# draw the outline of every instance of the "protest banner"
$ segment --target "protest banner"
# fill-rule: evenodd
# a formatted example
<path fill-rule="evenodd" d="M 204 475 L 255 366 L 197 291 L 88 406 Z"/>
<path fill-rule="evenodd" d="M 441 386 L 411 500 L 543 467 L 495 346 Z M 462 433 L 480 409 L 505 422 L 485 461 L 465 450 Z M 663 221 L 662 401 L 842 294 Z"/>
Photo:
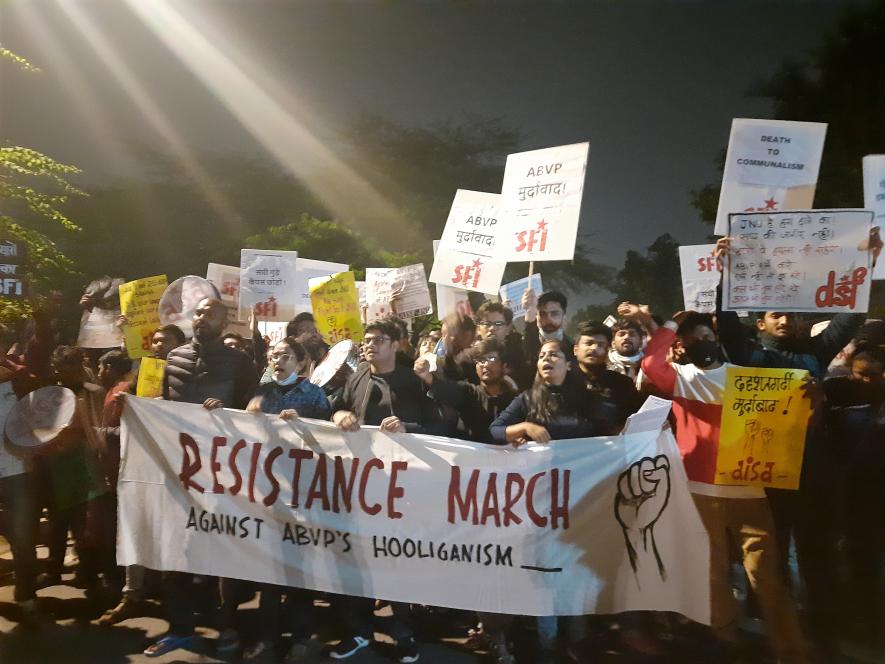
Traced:
<path fill-rule="evenodd" d="M 309 282 L 310 297 L 316 326 L 325 341 L 331 345 L 348 338 L 359 343 L 363 337 L 363 331 L 358 293 L 353 272 L 348 271 L 327 276 L 311 278 Z"/>
<path fill-rule="evenodd" d="M 206 279 L 216 287 L 227 312 L 227 320 L 225 332 L 235 332 L 246 338 L 251 338 L 252 333 L 248 320 L 239 320 L 239 292 L 240 268 L 216 263 L 208 263 L 207 268 Z"/>
<path fill-rule="evenodd" d="M 348 272 L 349 265 L 340 263 L 309 259 L 299 257 L 296 264 L 295 281 L 295 289 L 298 295 L 298 299 L 295 308 L 295 314 L 306 312 L 313 313 L 309 285 L 309 279 L 327 276 L 337 273 Z"/>
<path fill-rule="evenodd" d="M 158 311 L 160 298 L 168 285 L 166 275 L 158 275 L 128 282 L 120 285 L 119 289 L 121 313 L 129 320 L 123 327 L 127 353 L 133 359 L 145 357 L 151 354 L 151 337 L 154 330 L 161 325 Z"/>
<path fill-rule="evenodd" d="M 76 345 L 82 348 L 117 348 L 123 343 L 123 335 L 116 323 L 121 313 L 119 309 L 103 309 L 97 306 L 89 310 L 84 310 L 81 316 L 80 328 Z"/>
<path fill-rule="evenodd" d="M 531 286 L 537 296 L 543 292 L 542 278 L 540 273 L 533 273 L 531 278 L 527 277 L 514 281 L 504 285 L 500 288 L 500 298 L 503 304 L 513 310 L 513 319 L 523 318 L 525 315 L 525 310 L 522 304 L 522 296 L 529 287 L 531 281 Z"/>
<path fill-rule="evenodd" d="M 810 399 L 805 397 L 802 388 L 803 380 L 808 374 L 806 370 L 757 368 L 729 366 L 726 370 L 726 384 L 724 392 L 719 447 L 716 463 L 715 484 L 744 485 L 792 489 L 799 488 L 806 433 L 811 410 Z"/>
<path fill-rule="evenodd" d="M 589 149 L 588 142 L 507 155 L 500 205 L 504 208 L 504 232 L 496 258 L 503 261 L 573 260 Z"/>
<path fill-rule="evenodd" d="M 223 409 L 206 411 L 200 405 L 129 398 L 123 415 L 117 563 L 306 588 L 324 592 L 471 610 L 528 615 L 576 615 L 641 610 L 676 611 L 702 623 L 709 623 L 709 544 L 694 505 L 676 444 L 670 431 L 651 430 L 624 437 L 566 440 L 514 449 L 434 436 L 386 433 L 373 426 L 345 433 L 327 421 L 295 420 Z"/>
<path fill-rule="evenodd" d="M 149 357 L 144 357 L 140 362 L 136 387 L 136 395 L 140 397 L 155 398 L 162 395 L 162 389 L 163 377 L 166 364 L 165 360 Z"/>
<path fill-rule="evenodd" d="M 0 243 L 0 294 L 5 298 L 14 300 L 26 298 L 27 292 L 27 285 L 23 273 L 23 265 L 26 254 L 26 246 L 22 242 L 4 239 Z"/>
<path fill-rule="evenodd" d="M 366 268 L 367 320 L 369 322 L 383 318 L 392 313 L 400 319 L 407 319 L 429 314 L 433 312 L 430 294 L 423 264 L 414 264 L 396 268 Z"/>
<path fill-rule="evenodd" d="M 270 321 L 289 321 L 295 316 L 297 306 L 301 301 L 301 296 L 296 287 L 297 251 L 278 251 L 247 249 L 241 249 L 239 300 L 239 310 L 238 317 L 242 320 L 248 319 L 250 313 L 254 310 L 259 319 Z"/>
<path fill-rule="evenodd" d="M 679 247 L 679 254 L 684 303 L 684 310 L 705 313 L 714 313 L 716 309 L 716 290 L 720 281 L 721 271 L 714 256 L 715 244 L 706 245 L 687 245 Z"/>
<path fill-rule="evenodd" d="M 744 212 L 772 212 L 813 208 L 813 201 L 827 127 L 825 123 L 799 122 L 775 120 L 735 118 L 732 123 L 714 231 L 718 236 L 728 233 L 728 214 Z"/>
<path fill-rule="evenodd" d="M 723 309 L 728 310 L 770 310 L 802 312 L 845 312 L 862 313 L 868 311 L 870 288 L 870 258 L 868 247 L 872 211 L 848 209 L 844 210 L 815 210 L 774 213 L 730 214 L 731 247 L 723 280 Z"/>
<path fill-rule="evenodd" d="M 881 228 L 885 233 L 885 155 L 868 155 L 863 157 L 864 207 L 874 212 L 873 225 Z M 873 279 L 885 279 L 885 255 L 878 261 L 874 270 Z"/>
<path fill-rule="evenodd" d="M 429 279 L 433 283 L 491 294 L 497 294 L 507 262 L 495 259 L 504 226 L 499 205 L 501 195 L 458 189 L 441 238 L 434 250 L 435 258 Z"/>

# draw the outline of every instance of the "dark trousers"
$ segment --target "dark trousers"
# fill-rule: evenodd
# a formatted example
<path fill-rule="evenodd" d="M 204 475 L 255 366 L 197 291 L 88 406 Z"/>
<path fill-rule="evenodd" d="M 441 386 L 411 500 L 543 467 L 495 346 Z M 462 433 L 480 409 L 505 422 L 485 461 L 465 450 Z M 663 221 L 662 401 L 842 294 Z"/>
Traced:
<path fill-rule="evenodd" d="M 19 601 L 35 599 L 36 557 L 36 531 L 38 522 L 32 473 L 24 473 L 0 479 L 0 501 L 5 513 L 5 534 L 10 543 L 13 559 L 13 567 L 15 579 L 14 600 Z"/>
<path fill-rule="evenodd" d="M 315 593 L 304 589 L 292 588 L 270 584 L 260 584 L 259 619 L 259 641 L 275 642 L 283 631 L 291 631 L 294 641 L 309 639 L 316 631 L 316 623 L 315 608 L 313 602 Z M 285 607 L 281 604 L 283 595 L 287 595 Z M 283 628 L 283 614 L 288 629 Z"/>
<path fill-rule="evenodd" d="M 346 636 L 358 635 L 371 641 L 374 633 L 374 599 L 350 596 L 335 596 L 333 603 L 338 613 L 346 631 Z M 396 641 L 412 637 L 414 633 L 411 618 L 411 608 L 409 604 L 400 602 L 390 602 L 393 614 L 388 632 L 389 636 Z"/>
<path fill-rule="evenodd" d="M 187 636 L 194 633 L 196 624 L 194 613 L 196 607 L 194 575 L 181 572 L 163 572 L 163 600 L 164 610 L 169 626 L 169 633 L 179 636 Z"/>

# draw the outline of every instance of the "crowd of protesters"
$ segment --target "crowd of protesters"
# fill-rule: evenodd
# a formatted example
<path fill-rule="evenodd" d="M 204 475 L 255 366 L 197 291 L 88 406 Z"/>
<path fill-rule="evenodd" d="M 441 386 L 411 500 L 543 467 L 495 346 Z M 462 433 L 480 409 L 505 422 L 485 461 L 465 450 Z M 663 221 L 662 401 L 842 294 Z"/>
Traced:
<path fill-rule="evenodd" d="M 252 339 L 225 332 L 227 310 L 219 300 L 204 299 L 195 311 L 191 341 L 173 324 L 158 328 L 151 337 L 152 356 L 166 360 L 162 399 L 276 415 L 330 420 L 345 432 L 376 425 L 383 431 L 439 434 L 494 445 L 519 445 L 617 434 L 650 393 L 673 401 L 671 421 L 696 507 L 710 538 L 711 639 L 726 662 L 742 656 L 736 586 L 747 587 L 745 611 L 759 614 L 773 655 L 781 662 L 828 662 L 837 659 L 840 617 L 834 595 L 849 596 L 850 621 L 876 639 L 883 625 L 882 569 L 885 528 L 885 323 L 854 314 L 836 314 L 822 332 L 812 336 L 809 316 L 773 311 L 760 312 L 746 325 L 732 312 L 654 312 L 641 303 L 622 302 L 613 325 L 578 320 L 573 339 L 566 335 L 568 304 L 564 293 L 527 291 L 524 296 L 525 328 L 519 333 L 508 303 L 487 301 L 471 316 L 451 315 L 440 328 L 413 339 L 401 320 L 385 319 L 366 324 L 357 367 L 343 380 L 324 389 L 308 380 L 328 350 L 309 313 L 290 321 L 285 338 L 271 347 L 254 326 Z M 115 489 L 120 460 L 120 420 L 127 394 L 133 393 L 138 369 L 122 347 L 96 355 L 76 347 L 56 344 L 48 315 L 37 311 L 24 339 L 9 329 L 0 330 L 0 393 L 6 406 L 43 385 L 63 385 L 77 396 L 77 416 L 53 444 L 29 457 L 20 472 L 0 477 L 0 507 L 14 562 L 15 596 L 24 624 L 37 627 L 45 620 L 36 601 L 36 590 L 61 583 L 70 536 L 78 561 L 73 583 L 107 611 L 96 622 L 106 627 L 144 615 L 152 591 L 170 627 L 144 654 L 154 657 L 192 646 L 204 603 L 209 602 L 218 655 L 253 661 L 300 661 L 319 656 L 346 660 L 372 644 L 376 599 L 325 595 L 335 615 L 333 646 L 322 646 L 317 592 L 301 589 L 115 565 Z M 812 403 L 800 488 L 796 491 L 716 485 L 713 477 L 727 367 L 736 366 L 807 369 L 806 396 Z M 514 639 L 521 630 L 534 634 L 533 661 L 593 660 L 592 632 L 616 622 L 624 644 L 637 653 L 654 654 L 657 641 L 681 619 L 669 614 L 639 614 L 610 617 L 524 618 L 495 614 L 475 615 L 471 641 L 484 644 L 491 662 L 515 663 Z M 395 642 L 395 660 L 406 663 L 420 660 L 413 605 L 390 601 L 389 637 Z M 236 610 L 258 592 L 259 634 L 241 638 Z M 35 555 L 39 522 L 46 519 L 49 557 L 41 568 Z M 876 234 L 870 246 L 875 259 L 882 247 Z M 727 238 L 717 245 L 720 256 L 730 250 Z M 789 565 L 795 549 L 799 575 Z"/>

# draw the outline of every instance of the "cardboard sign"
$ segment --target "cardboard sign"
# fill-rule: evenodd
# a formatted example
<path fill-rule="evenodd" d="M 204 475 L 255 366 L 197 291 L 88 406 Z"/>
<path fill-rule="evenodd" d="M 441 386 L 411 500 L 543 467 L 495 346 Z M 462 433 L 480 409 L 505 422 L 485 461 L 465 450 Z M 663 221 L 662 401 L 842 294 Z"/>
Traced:
<path fill-rule="evenodd" d="M 808 372 L 803 370 L 738 367 L 731 366 L 726 369 L 726 377 L 715 479 L 715 484 L 759 486 L 792 489 L 799 489 L 807 426 L 811 411 L 810 399 L 804 397 L 801 386 Z"/>
<path fill-rule="evenodd" d="M 253 310 L 260 319 L 271 321 L 290 321 L 295 315 L 296 309 L 302 298 L 296 287 L 297 281 L 297 251 L 278 251 L 247 249 L 242 249 L 239 295 L 239 318 L 246 321 Z"/>
<path fill-rule="evenodd" d="M 309 259 L 299 257 L 296 264 L 295 289 L 299 297 L 295 309 L 295 313 L 309 312 L 313 313 L 310 293 L 309 280 L 315 278 L 329 276 L 333 274 L 349 271 L 349 265 L 333 262 Z"/>
<path fill-rule="evenodd" d="M 358 343 L 364 337 L 358 293 L 353 272 L 347 271 L 324 277 L 311 278 L 309 282 L 310 295 L 316 326 L 325 341 L 331 345 L 348 338 Z"/>
<path fill-rule="evenodd" d="M 715 313 L 716 307 L 716 290 L 719 284 L 721 273 L 713 254 L 716 246 L 708 243 L 708 245 L 688 245 L 679 247 L 679 251 L 681 274 L 685 311 L 695 311 L 701 313 Z"/>
<path fill-rule="evenodd" d="M 83 348 L 119 348 L 123 341 L 123 334 L 117 326 L 117 321 L 121 313 L 119 309 L 108 310 L 95 307 L 90 311 L 84 310 L 82 314 L 77 346 Z"/>
<path fill-rule="evenodd" d="M 504 261 L 571 260 L 574 256 L 589 148 L 588 142 L 507 155 L 501 203 L 506 210 L 506 230 L 497 259 Z"/>
<path fill-rule="evenodd" d="M 439 246 L 435 251 L 435 259 L 429 280 L 438 284 L 491 294 L 497 294 L 507 262 L 494 259 L 499 246 L 504 228 L 500 206 L 500 195 L 459 189 L 456 193 Z"/>
<path fill-rule="evenodd" d="M 367 304 L 367 320 L 371 322 L 393 314 L 403 320 L 429 314 L 433 312 L 430 294 L 423 264 L 415 264 L 397 268 L 366 268 Z"/>
<path fill-rule="evenodd" d="M 283 340 L 286 336 L 287 322 L 259 321 L 258 324 L 259 330 L 262 335 L 268 338 L 268 349 L 272 349 L 274 345 Z"/>
<path fill-rule="evenodd" d="M 275 416 L 224 409 L 210 412 L 195 404 L 130 398 L 122 416 L 123 458 L 120 467 L 117 554 L 119 564 L 300 587 L 316 591 L 478 611 L 527 615 L 578 615 L 639 610 L 676 611 L 704 624 L 710 619 L 709 540 L 695 507 L 673 434 L 659 429 L 630 436 L 564 440 L 517 449 L 427 435 L 385 433 L 372 426 L 345 433 L 330 423 L 304 419 L 289 423 Z M 248 440 L 248 453 L 237 443 Z"/>
<path fill-rule="evenodd" d="M 873 225 L 879 227 L 885 235 L 885 155 L 867 155 L 862 159 L 864 188 L 864 207 L 874 211 Z M 873 279 L 885 279 L 885 256 L 880 256 L 874 271 Z"/>
<path fill-rule="evenodd" d="M 731 248 L 723 281 L 723 308 L 727 310 L 768 310 L 806 312 L 845 312 L 862 313 L 868 311 L 871 278 L 868 246 L 872 212 L 863 210 L 811 210 L 770 214 L 760 213 L 730 215 Z"/>
<path fill-rule="evenodd" d="M 149 357 L 144 357 L 140 362 L 136 387 L 136 395 L 140 397 L 153 398 L 162 396 L 163 377 L 166 365 L 166 361 L 161 359 Z"/>
<path fill-rule="evenodd" d="M 127 352 L 130 358 L 141 358 L 151 354 L 151 336 L 154 330 L 160 326 L 158 307 L 160 299 L 167 286 L 167 280 L 166 275 L 158 275 L 127 282 L 119 286 L 121 313 L 128 318 L 128 324 L 123 326 L 123 330 Z"/>
<path fill-rule="evenodd" d="M 503 285 L 500 290 L 500 298 L 503 304 L 512 310 L 514 319 L 525 317 L 525 310 L 522 304 L 522 296 L 529 287 L 529 278 L 527 277 Z M 540 296 L 543 291 L 542 279 L 540 273 L 533 273 L 531 281 L 531 286 L 537 296 Z"/>
<path fill-rule="evenodd" d="M 733 119 L 714 230 L 717 235 L 725 235 L 728 230 L 728 214 L 743 212 L 775 212 L 787 210 L 808 209 L 812 207 L 827 126 L 823 123 L 797 122 L 760 119 Z"/>
<path fill-rule="evenodd" d="M 252 334 L 248 320 L 239 320 L 239 292 L 240 268 L 221 264 L 209 263 L 207 267 L 206 279 L 218 289 L 221 299 L 227 311 L 227 320 L 225 332 L 235 332 L 246 338 L 250 338 Z"/>
<path fill-rule="evenodd" d="M 21 241 L 5 240 L 0 240 L 0 295 L 8 299 L 23 299 L 27 294 L 27 288 L 23 273 L 23 264 L 26 253 L 26 247 Z"/>

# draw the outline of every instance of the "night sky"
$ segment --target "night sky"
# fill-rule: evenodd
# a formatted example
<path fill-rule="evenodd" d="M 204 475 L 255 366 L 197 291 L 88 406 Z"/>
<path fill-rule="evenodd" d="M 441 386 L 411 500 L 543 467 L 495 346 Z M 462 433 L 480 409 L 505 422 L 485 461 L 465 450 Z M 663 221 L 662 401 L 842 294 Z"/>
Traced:
<path fill-rule="evenodd" d="M 769 117 L 767 100 L 746 96 L 753 82 L 771 75 L 786 58 L 802 60 L 837 19 L 844 2 L 575 2 L 274 2 L 243 0 L 236 2 L 177 2 L 194 27 L 205 33 L 236 62 L 241 56 L 258 65 L 253 74 L 285 107 L 291 102 L 316 136 L 335 151 L 335 131 L 360 113 L 382 114 L 413 126 L 474 116 L 497 116 L 524 133 L 526 149 L 590 140 L 591 146 L 581 225 L 582 241 L 595 250 L 594 259 L 620 266 L 626 249 L 643 249 L 665 231 L 685 244 L 703 242 L 709 232 L 690 205 L 690 192 L 716 180 L 715 157 L 726 144 L 732 117 Z M 0 42 L 43 68 L 40 76 L 22 76 L 11 66 L 0 67 L 0 141 L 32 147 L 84 168 L 88 182 L 99 185 L 106 176 L 137 173 L 140 165 L 126 153 L 133 143 L 154 145 L 159 151 L 172 151 L 115 79 L 88 37 L 54 1 L 11 0 L 0 6 Z M 105 38 L 179 136 L 195 149 L 262 154 L 262 148 L 232 115 L 145 26 L 123 0 L 67 3 Z"/>

